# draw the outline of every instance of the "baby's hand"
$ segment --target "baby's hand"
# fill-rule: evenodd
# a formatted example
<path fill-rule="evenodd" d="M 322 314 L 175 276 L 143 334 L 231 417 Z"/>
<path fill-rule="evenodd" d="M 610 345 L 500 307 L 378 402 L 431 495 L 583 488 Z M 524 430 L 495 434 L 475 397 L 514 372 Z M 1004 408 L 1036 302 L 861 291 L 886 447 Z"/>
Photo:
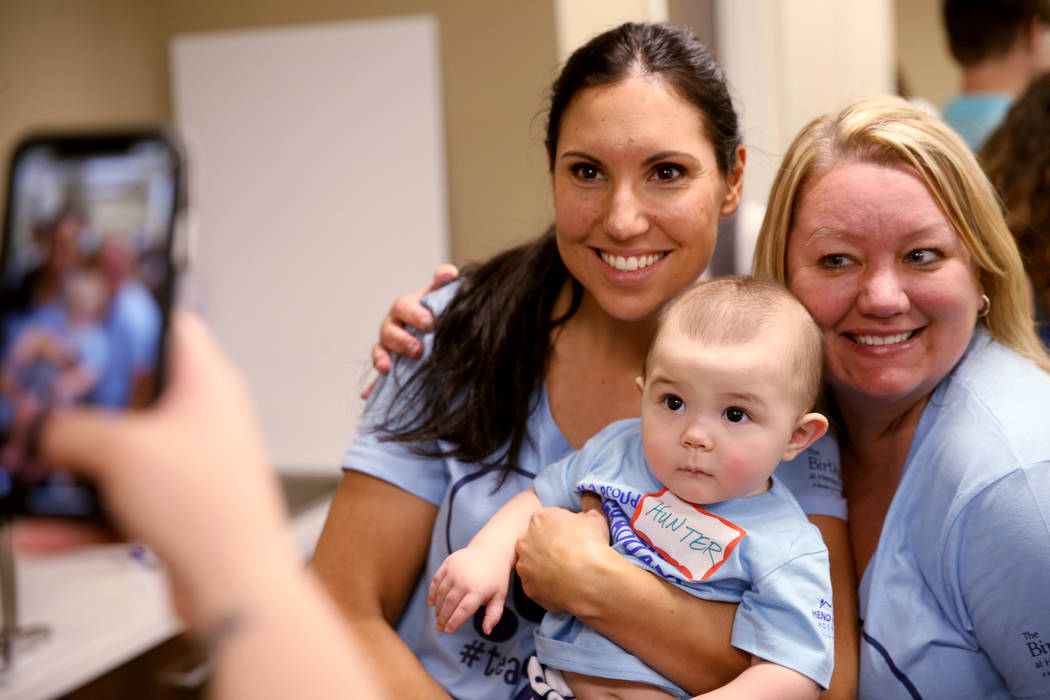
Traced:
<path fill-rule="evenodd" d="M 501 617 L 508 586 L 509 571 L 493 565 L 495 558 L 481 547 L 467 547 L 449 555 L 437 571 L 428 591 L 428 604 L 435 607 L 437 630 L 452 634 L 485 603 L 486 609 L 481 629 L 488 635 Z"/>

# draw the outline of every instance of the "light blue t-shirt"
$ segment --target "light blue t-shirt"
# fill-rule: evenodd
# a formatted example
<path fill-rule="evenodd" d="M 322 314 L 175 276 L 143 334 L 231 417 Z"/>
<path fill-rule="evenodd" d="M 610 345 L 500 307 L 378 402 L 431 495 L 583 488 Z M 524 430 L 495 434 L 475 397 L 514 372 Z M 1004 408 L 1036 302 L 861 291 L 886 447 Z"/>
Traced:
<path fill-rule="evenodd" d="M 398 633 L 428 671 L 452 696 L 466 700 L 489 700 L 530 698 L 525 662 L 534 652 L 533 633 L 545 611 L 525 595 L 515 573 L 512 578 L 502 619 L 489 636 L 481 631 L 482 611 L 452 634 L 437 632 L 435 613 L 426 603 L 427 589 L 438 567 L 450 553 L 464 547 L 498 509 L 519 492 L 532 486 L 533 480 L 542 467 L 566 457 L 573 451 L 552 417 L 545 389 L 539 392 L 528 421 L 529 438 L 518 458 L 520 468 L 499 485 L 499 469 L 480 470 L 478 465 L 449 458 L 429 458 L 416 455 L 408 444 L 380 440 L 375 430 L 391 409 L 398 416 L 402 409 L 394 402 L 398 386 L 416 368 L 418 361 L 397 356 L 392 372 L 379 380 L 370 396 L 361 425 L 343 457 L 342 468 L 376 476 L 439 507 L 424 569 L 397 626 Z M 794 489 L 806 512 L 842 516 L 845 510 L 838 479 L 838 451 L 832 442 L 778 468 L 778 475 Z M 439 316 L 460 285 L 453 283 L 427 296 L 423 302 Z M 432 350 L 433 333 L 422 334 L 425 355 Z M 396 512 L 384 526 L 396 527 Z"/>
<path fill-rule="evenodd" d="M 1000 123 L 1008 112 L 1012 102 L 1011 96 L 1004 93 L 985 92 L 962 94 L 952 99 L 946 104 L 942 114 L 943 120 L 957 132 L 974 152 L 978 152 L 990 134 Z"/>
<path fill-rule="evenodd" d="M 861 580 L 860 597 L 862 631 L 859 697 L 873 699 L 1050 697 L 1050 377 L 1029 361 L 990 339 L 986 331 L 978 328 L 961 362 L 936 388 L 920 418 L 899 485 L 886 516 L 878 546 Z"/>
<path fill-rule="evenodd" d="M 104 406 L 119 408 L 128 406 L 131 398 L 136 374 L 152 372 L 156 363 L 161 332 L 162 316 L 157 301 L 143 284 L 136 280 L 126 280 L 118 289 L 110 306 L 105 323 L 105 328 L 111 350 L 110 360 L 98 384 L 92 393 L 92 400 Z"/>
<path fill-rule="evenodd" d="M 640 418 L 612 422 L 569 457 L 543 469 L 533 484 L 543 505 L 580 510 L 583 492 L 599 494 L 609 521 L 614 548 L 632 563 L 703 599 L 739 602 L 733 630 L 733 646 L 803 674 L 827 688 L 832 673 L 834 633 L 831 584 L 827 550 L 819 531 L 808 520 L 796 501 L 776 477 L 770 490 L 751 497 L 701 505 L 686 502 L 667 490 L 650 471 L 644 456 Z M 596 676 L 653 684 L 682 699 L 691 695 L 568 613 L 547 613 L 536 635 L 538 659 L 546 666 Z M 685 634 L 703 634 L 703 630 L 681 631 Z"/>

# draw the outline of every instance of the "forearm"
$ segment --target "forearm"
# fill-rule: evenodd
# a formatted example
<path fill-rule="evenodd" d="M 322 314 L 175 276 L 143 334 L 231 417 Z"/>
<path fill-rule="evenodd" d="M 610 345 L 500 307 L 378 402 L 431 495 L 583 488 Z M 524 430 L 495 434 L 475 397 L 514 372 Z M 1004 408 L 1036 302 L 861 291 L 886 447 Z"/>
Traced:
<path fill-rule="evenodd" d="M 437 508 L 388 483 L 360 473 L 347 472 L 341 481 L 310 566 L 328 590 L 388 691 L 394 697 L 448 697 L 418 661 L 412 651 L 397 634 L 394 627 L 415 586 L 424 562 Z M 397 523 L 391 523 L 390 512 L 398 513 Z M 391 551 L 398 551 L 398 557 L 390 556 Z M 368 537 L 358 535 L 367 531 Z"/>
<path fill-rule="evenodd" d="M 373 668 L 385 693 L 392 698 L 446 699 L 450 697 L 425 669 L 413 652 L 390 625 L 380 615 L 348 618 L 350 631 L 362 650 L 369 666 Z M 354 694 L 345 697 L 358 697 Z"/>
<path fill-rule="evenodd" d="M 526 532 L 530 518 L 542 505 L 535 491 L 530 488 L 517 494 L 496 512 L 479 532 L 470 541 L 469 546 L 483 548 L 491 553 L 506 553 L 509 558 L 508 574 L 514 560 L 514 546 L 519 537 Z"/>
<path fill-rule="evenodd" d="M 569 603 L 569 610 L 589 626 L 618 644 L 660 673 L 691 693 L 708 691 L 726 684 L 748 668 L 750 656 L 730 644 L 736 604 L 702 600 L 633 565 L 609 547 L 607 555 L 583 559 L 594 563 L 593 570 L 579 574 L 588 585 L 576 590 L 577 598 Z"/>
<path fill-rule="evenodd" d="M 820 688 L 813 680 L 795 671 L 766 661 L 756 660 L 751 666 L 725 686 L 698 696 L 693 700 L 737 700 L 742 697 L 751 700 L 815 700 L 818 696 Z"/>
<path fill-rule="evenodd" d="M 859 620 L 856 575 L 852 556 L 847 523 L 835 517 L 814 515 L 809 517 L 821 532 L 829 553 L 833 598 L 835 664 L 830 686 L 821 696 L 822 700 L 851 700 L 856 697 L 859 665 Z"/>
<path fill-rule="evenodd" d="M 221 700 L 229 698 L 350 697 L 385 698 L 403 697 L 381 687 L 374 665 L 364 653 L 364 647 L 352 638 L 333 605 L 317 583 L 300 570 L 291 569 L 266 577 L 255 595 L 241 598 L 238 604 L 211 629 L 207 643 L 212 647 L 215 672 L 210 687 L 211 695 Z M 306 640 L 310 643 L 289 643 L 290 640 Z M 259 663 L 259 659 L 271 659 L 271 663 Z"/>

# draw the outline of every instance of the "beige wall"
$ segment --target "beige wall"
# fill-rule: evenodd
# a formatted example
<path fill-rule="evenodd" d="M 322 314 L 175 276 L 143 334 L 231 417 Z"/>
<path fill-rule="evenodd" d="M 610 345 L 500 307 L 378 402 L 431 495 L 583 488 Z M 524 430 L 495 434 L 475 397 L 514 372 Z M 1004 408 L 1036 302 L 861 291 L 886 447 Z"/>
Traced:
<path fill-rule="evenodd" d="M 945 101 L 959 90 L 961 82 L 961 73 L 951 59 L 941 17 L 941 0 L 894 0 L 898 64 L 908 90 L 915 96 L 924 98 L 939 108 L 943 108 Z"/>
<path fill-rule="evenodd" d="M 551 219 L 540 113 L 547 89 L 557 67 L 553 3 L 498 0 L 148 0 L 2 0 L 0 14 L 0 150 L 9 153 L 19 134 L 36 127 L 97 126 L 171 119 L 167 49 L 170 38 L 178 33 L 311 23 L 419 13 L 434 13 L 440 25 L 453 260 L 461 264 L 537 234 Z M 405 177 L 411 177 L 411 163 L 405 163 Z"/>

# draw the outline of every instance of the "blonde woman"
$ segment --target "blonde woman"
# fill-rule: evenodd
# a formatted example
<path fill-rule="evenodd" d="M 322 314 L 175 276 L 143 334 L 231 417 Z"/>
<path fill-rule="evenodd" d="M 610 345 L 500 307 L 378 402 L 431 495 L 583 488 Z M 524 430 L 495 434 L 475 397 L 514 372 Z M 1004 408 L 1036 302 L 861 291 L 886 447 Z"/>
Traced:
<path fill-rule="evenodd" d="M 1050 488 L 1050 366 L 1028 314 L 1026 282 L 1022 262 L 990 186 L 964 142 L 939 121 L 895 98 L 867 98 L 809 124 L 795 139 L 777 175 L 757 247 L 755 273 L 784 281 L 811 313 L 825 335 L 827 395 L 836 417 L 862 621 L 860 696 L 872 698 L 947 697 L 1045 697 L 1050 695 L 1050 653 Z"/>

